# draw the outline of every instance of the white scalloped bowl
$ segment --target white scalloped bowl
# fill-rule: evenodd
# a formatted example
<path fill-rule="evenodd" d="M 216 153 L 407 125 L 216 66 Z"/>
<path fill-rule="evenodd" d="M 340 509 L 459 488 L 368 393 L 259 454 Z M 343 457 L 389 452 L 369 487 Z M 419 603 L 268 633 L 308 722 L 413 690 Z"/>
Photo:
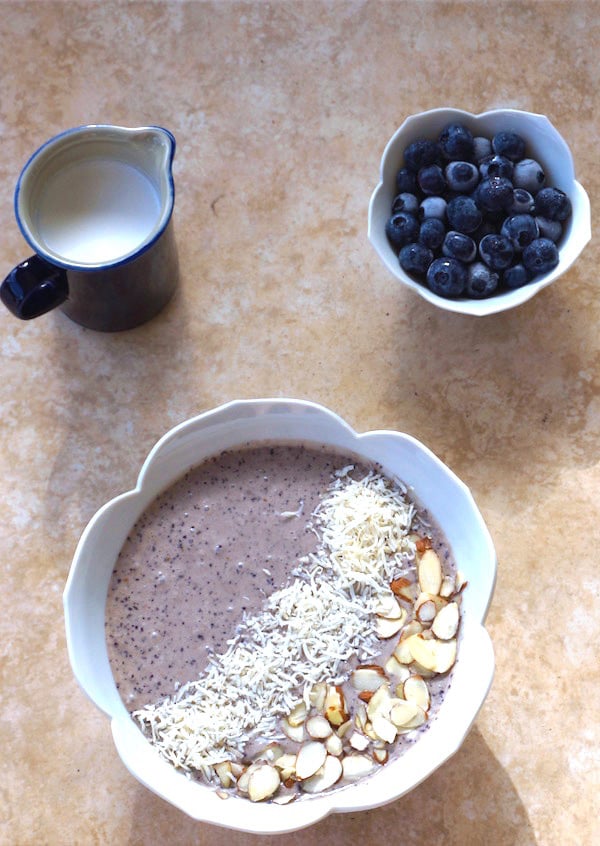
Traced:
<path fill-rule="evenodd" d="M 483 316 L 501 312 L 520 305 L 554 282 L 570 268 L 591 238 L 591 216 L 589 199 L 583 187 L 576 181 L 573 161 L 569 146 L 546 116 L 517 110 L 499 109 L 476 115 L 454 108 L 439 108 L 409 116 L 386 144 L 380 167 L 380 181 L 372 195 L 369 206 L 368 237 L 380 258 L 394 277 L 428 301 L 444 310 L 478 316 Z M 553 271 L 518 289 L 502 292 L 486 299 L 444 298 L 432 292 L 427 286 L 412 278 L 401 268 L 396 254 L 388 242 L 385 232 L 385 224 L 390 215 L 391 204 L 397 193 L 395 187 L 396 173 L 403 164 L 403 153 L 407 145 L 419 138 L 437 138 L 441 130 L 450 122 L 461 122 L 475 135 L 491 137 L 500 130 L 512 130 L 522 135 L 527 145 L 527 154 L 541 163 L 547 177 L 547 184 L 560 188 L 569 196 L 572 204 L 572 215 L 566 226 L 559 244 L 559 263 Z"/>
<path fill-rule="evenodd" d="M 153 448 L 141 469 L 136 488 L 111 500 L 91 519 L 78 544 L 64 593 L 67 644 L 73 672 L 86 694 L 110 718 L 114 743 L 125 766 L 142 784 L 196 820 L 253 833 L 283 833 L 311 825 L 332 812 L 349 812 L 381 806 L 412 790 L 458 750 L 484 701 L 492 681 L 494 666 L 492 644 L 483 624 L 495 583 L 496 557 L 490 535 L 467 487 L 431 452 L 411 436 L 391 431 L 374 431 L 359 435 L 335 413 L 310 402 L 286 399 L 238 400 L 191 419 L 169 431 Z M 105 605 L 110 577 L 119 552 L 133 524 L 156 496 L 193 466 L 222 451 L 251 442 L 291 441 L 325 444 L 382 464 L 389 476 L 398 477 L 414 489 L 417 499 L 432 512 L 452 547 L 457 564 L 469 581 L 464 594 L 458 659 L 453 671 L 453 680 L 437 716 L 412 747 L 367 778 L 331 793 L 302 798 L 286 806 L 251 802 L 235 795 L 224 802 L 213 789 L 189 779 L 162 759 L 131 719 L 118 693 L 108 661 L 104 629 Z"/>

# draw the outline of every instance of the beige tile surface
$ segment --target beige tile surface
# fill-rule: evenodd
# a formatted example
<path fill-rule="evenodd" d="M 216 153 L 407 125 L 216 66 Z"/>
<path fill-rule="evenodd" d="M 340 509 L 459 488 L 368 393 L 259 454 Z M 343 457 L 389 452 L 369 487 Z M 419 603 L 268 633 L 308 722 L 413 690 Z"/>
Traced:
<path fill-rule="evenodd" d="M 497 590 L 488 620 L 497 655 L 497 676 L 486 705 L 460 752 L 412 794 L 382 809 L 327 819 L 312 829 L 270 840 L 285 845 L 378 843 L 546 846 L 593 843 L 600 806 L 599 712 L 600 378 L 598 247 L 594 241 L 562 280 L 516 311 L 481 320 L 442 313 L 393 283 L 366 240 L 366 212 L 385 141 L 408 113 L 448 104 L 476 111 L 499 105 L 545 112 L 571 143 L 578 174 L 594 204 L 600 192 L 598 121 L 598 2 L 441 3 L 389 2 L 160 2 L 0 2 L 0 255 L 5 271 L 29 254 L 13 218 L 12 194 L 20 167 L 40 142 L 66 128 L 84 123 L 163 124 L 177 136 L 175 217 L 182 269 L 180 292 L 162 315 L 138 330 L 111 336 L 83 330 L 57 312 L 26 324 L 0 312 L 2 479 L 0 658 L 0 842 L 4 844 L 263 844 L 268 840 L 196 824 L 141 787 L 124 769 L 113 748 L 108 723 L 75 685 L 66 655 L 61 595 L 77 540 L 88 519 L 107 499 L 131 486 L 150 446 L 173 424 L 234 397 L 285 395 L 321 400 L 359 429 L 395 427 L 423 440 L 471 486 L 493 534 L 500 560 Z"/>

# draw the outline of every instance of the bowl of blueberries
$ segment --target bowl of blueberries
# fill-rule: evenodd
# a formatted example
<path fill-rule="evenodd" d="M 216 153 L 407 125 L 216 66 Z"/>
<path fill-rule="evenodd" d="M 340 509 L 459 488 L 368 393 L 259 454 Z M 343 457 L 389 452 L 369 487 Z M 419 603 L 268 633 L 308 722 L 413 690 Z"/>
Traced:
<path fill-rule="evenodd" d="M 573 160 L 567 143 L 545 116 L 511 109 L 498 109 L 477 115 L 451 108 L 438 108 L 409 117 L 389 140 L 381 159 L 380 178 L 369 205 L 369 239 L 385 265 L 398 280 L 435 305 L 449 311 L 480 316 L 501 312 L 524 303 L 558 278 L 573 264 L 591 237 L 590 204 L 585 190 L 576 180 Z"/>

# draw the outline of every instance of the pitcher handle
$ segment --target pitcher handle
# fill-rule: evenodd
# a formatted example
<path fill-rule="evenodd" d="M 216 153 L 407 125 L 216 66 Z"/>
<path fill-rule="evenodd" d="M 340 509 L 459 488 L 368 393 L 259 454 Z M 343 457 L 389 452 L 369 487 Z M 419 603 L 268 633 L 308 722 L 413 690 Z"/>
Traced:
<path fill-rule="evenodd" d="M 50 263 L 38 256 L 34 255 L 14 268 L 3 281 L 0 287 L 0 299 L 13 315 L 24 320 L 28 320 L 44 314 L 63 303 L 67 298 L 69 293 L 66 271 Z"/>

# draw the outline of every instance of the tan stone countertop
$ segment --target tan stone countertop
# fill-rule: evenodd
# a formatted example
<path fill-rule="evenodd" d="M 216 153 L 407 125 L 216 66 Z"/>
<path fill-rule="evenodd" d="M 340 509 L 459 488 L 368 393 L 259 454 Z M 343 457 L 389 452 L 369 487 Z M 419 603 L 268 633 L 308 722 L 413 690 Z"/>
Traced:
<path fill-rule="evenodd" d="M 25 323 L 0 310 L 2 477 L 0 689 L 0 842 L 9 846 L 49 844 L 259 844 L 347 846 L 351 844 L 484 844 L 488 846 L 580 846 L 596 842 L 600 802 L 600 575 L 600 309 L 597 242 L 592 242 L 565 277 L 516 310 L 480 320 L 442 312 L 394 282 L 367 241 L 367 208 L 385 142 L 408 114 L 447 104 L 475 112 L 506 105 L 547 114 L 570 144 L 579 177 L 595 205 L 600 189 L 598 119 L 600 8 L 599 2 L 174 2 L 40 2 L 0 3 L 0 255 L 5 272 L 30 254 L 13 217 L 13 190 L 22 165 L 41 142 L 67 128 L 87 123 L 162 124 L 177 136 L 175 224 L 182 272 L 179 292 L 163 313 L 140 329 L 110 335 L 83 329 L 58 312 Z M 232 398 L 286 395 L 318 401 L 338 412 L 356 429 L 391 428 L 410 433 L 428 445 L 470 486 L 493 535 L 499 559 L 497 587 L 487 622 L 498 661 L 492 692 L 459 753 L 412 793 L 380 810 L 329 817 L 312 828 L 280 837 L 250 836 L 196 823 L 148 791 L 130 776 L 114 751 L 108 720 L 86 699 L 71 674 L 65 643 L 62 592 L 79 535 L 95 511 L 111 497 L 130 488 L 150 447 L 172 425 Z"/>

